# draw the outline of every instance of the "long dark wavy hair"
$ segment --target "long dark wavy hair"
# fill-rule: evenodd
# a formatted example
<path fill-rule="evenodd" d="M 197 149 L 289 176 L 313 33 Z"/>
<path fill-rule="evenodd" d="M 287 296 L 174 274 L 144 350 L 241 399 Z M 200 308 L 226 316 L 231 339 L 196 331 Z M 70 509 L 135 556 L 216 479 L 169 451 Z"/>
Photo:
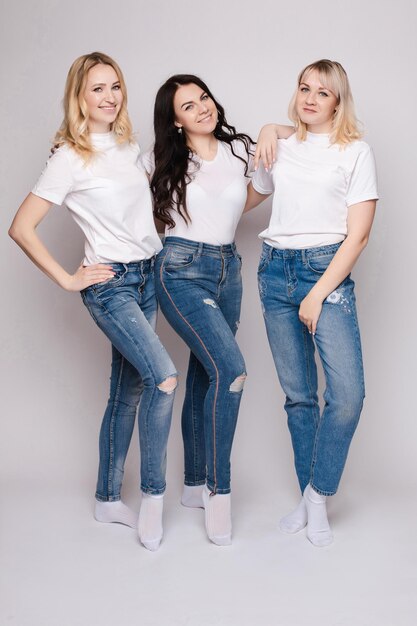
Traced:
<path fill-rule="evenodd" d="M 178 88 L 183 85 L 194 84 L 201 88 L 214 102 L 218 112 L 218 121 L 213 134 L 218 140 L 228 144 L 234 156 L 242 161 L 245 165 L 245 176 L 248 175 L 249 158 L 252 153 L 250 145 L 254 143 L 248 134 L 237 133 L 235 128 L 227 122 L 224 109 L 215 98 L 205 83 L 197 75 L 179 74 L 170 77 L 160 88 L 157 92 L 154 109 L 154 120 L 155 142 L 154 148 L 155 168 L 150 184 L 154 200 L 154 212 L 156 217 L 171 228 L 175 227 L 175 222 L 170 213 L 174 208 L 187 223 L 191 221 L 186 204 L 186 198 L 187 184 L 192 181 L 192 176 L 188 172 L 190 163 L 194 154 L 186 143 L 185 133 L 179 133 L 175 124 L 174 97 Z M 234 152 L 233 144 L 234 139 L 243 142 L 247 155 L 246 160 Z"/>

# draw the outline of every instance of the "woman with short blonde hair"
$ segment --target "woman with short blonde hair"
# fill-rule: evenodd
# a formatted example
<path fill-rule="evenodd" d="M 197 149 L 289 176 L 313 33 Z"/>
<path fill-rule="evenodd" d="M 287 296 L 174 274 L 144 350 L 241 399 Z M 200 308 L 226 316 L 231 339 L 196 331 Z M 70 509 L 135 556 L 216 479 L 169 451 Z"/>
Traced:
<path fill-rule="evenodd" d="M 327 517 L 326 498 L 337 492 L 351 441 L 361 413 L 364 396 L 364 381 L 360 337 L 355 305 L 354 282 L 349 275 L 369 238 L 378 196 L 374 160 L 370 147 L 360 137 L 347 75 L 340 63 L 324 59 L 306 66 L 298 76 L 296 91 L 288 109 L 295 128 L 268 126 L 260 136 L 255 161 L 261 157 L 265 165 L 258 168 L 249 186 L 247 210 L 275 191 L 269 227 L 259 235 L 264 243 L 258 270 L 258 283 L 268 337 L 279 379 L 286 396 L 285 406 L 294 453 L 296 471 L 302 496 L 297 508 L 281 520 L 280 527 L 286 533 L 296 533 L 307 525 L 307 537 L 314 546 L 327 546 L 334 540 Z M 323 412 L 319 408 L 317 370 L 314 355 L 316 347 L 322 363 L 326 382 Z"/>

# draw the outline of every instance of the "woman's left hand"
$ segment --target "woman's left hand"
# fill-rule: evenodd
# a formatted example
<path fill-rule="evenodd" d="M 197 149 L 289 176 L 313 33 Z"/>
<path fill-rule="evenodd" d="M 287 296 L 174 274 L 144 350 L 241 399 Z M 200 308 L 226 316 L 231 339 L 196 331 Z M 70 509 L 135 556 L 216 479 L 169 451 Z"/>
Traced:
<path fill-rule="evenodd" d="M 303 300 L 300 305 L 299 310 L 299 317 L 300 321 L 306 325 L 310 333 L 310 334 L 314 335 L 316 331 L 318 321 L 321 313 L 322 307 L 322 301 L 313 294 L 309 293 Z"/>
<path fill-rule="evenodd" d="M 260 160 L 262 162 L 266 171 L 270 170 L 275 162 L 278 136 L 276 124 L 268 124 L 263 126 L 258 136 L 254 159 L 254 169 L 257 170 Z"/>

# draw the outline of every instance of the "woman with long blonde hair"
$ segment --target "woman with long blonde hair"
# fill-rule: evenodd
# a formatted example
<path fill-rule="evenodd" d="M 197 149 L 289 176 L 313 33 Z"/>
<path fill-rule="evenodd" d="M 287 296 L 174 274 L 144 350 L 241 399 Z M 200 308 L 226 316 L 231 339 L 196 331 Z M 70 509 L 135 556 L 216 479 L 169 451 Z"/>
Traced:
<path fill-rule="evenodd" d="M 336 494 L 354 432 L 360 416 L 364 397 L 364 382 L 360 339 L 355 304 L 354 286 L 350 272 L 368 241 L 378 196 L 373 155 L 368 145 L 361 140 L 346 72 L 338 62 L 323 59 L 305 67 L 299 74 L 296 90 L 289 107 L 289 115 L 295 126 L 288 129 L 289 138 L 277 140 L 277 133 L 283 130 L 274 125 L 264 129 L 257 147 L 256 160 L 261 159 L 265 165 L 258 168 L 249 186 L 247 211 L 274 192 L 272 213 L 268 228 L 260 234 L 263 246 L 258 272 L 259 289 L 268 337 L 279 379 L 286 396 L 285 406 L 294 451 L 295 465 L 302 496 L 297 508 L 281 520 L 280 527 L 284 532 L 296 533 L 307 525 L 307 538 L 316 546 L 328 546 L 333 540 L 326 509 L 326 497 Z M 314 356 L 316 346 L 325 374 L 324 410 L 320 411 L 317 394 L 317 371 Z"/>
<path fill-rule="evenodd" d="M 154 257 L 162 248 L 153 220 L 151 195 L 146 175 L 138 165 L 139 148 L 133 137 L 127 109 L 127 94 L 122 72 L 115 61 L 103 53 L 96 52 L 76 58 L 69 71 L 64 95 L 64 120 L 54 140 L 54 149 L 38 181 L 18 210 L 9 231 L 10 235 L 36 265 L 50 278 L 67 291 L 78 291 L 95 322 L 111 341 L 112 351 L 110 394 L 100 433 L 100 457 L 94 518 L 102 522 L 115 522 L 138 527 L 139 538 L 147 549 L 157 550 L 162 537 L 162 500 L 165 487 L 166 449 L 177 377 L 174 365 L 155 332 L 157 306 L 154 283 Z M 68 272 L 53 258 L 38 236 L 36 229 L 54 204 L 66 206 L 86 237 L 84 261 L 74 273 Z M 139 517 L 120 501 L 125 460 L 130 442 L 138 405 L 138 418 L 141 454 L 141 481 L 142 499 Z"/>

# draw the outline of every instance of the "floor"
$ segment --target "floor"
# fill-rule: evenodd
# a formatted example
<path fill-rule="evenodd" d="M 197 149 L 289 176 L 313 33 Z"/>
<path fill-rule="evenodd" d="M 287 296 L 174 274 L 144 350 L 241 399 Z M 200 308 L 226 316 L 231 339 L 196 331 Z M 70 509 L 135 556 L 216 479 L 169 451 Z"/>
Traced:
<path fill-rule="evenodd" d="M 165 535 L 159 551 L 152 554 L 140 545 L 134 530 L 120 525 L 96 523 L 92 516 L 93 504 L 84 484 L 62 492 L 54 481 L 38 480 L 34 474 L 24 480 L 15 479 L 2 490 L 0 626 L 225 626 L 414 626 L 417 622 L 417 550 L 416 535 L 417 501 L 407 495 L 376 491 L 370 499 L 349 489 L 331 500 L 329 510 L 336 541 L 330 548 L 315 548 L 307 541 L 304 530 L 293 536 L 285 536 L 277 528 L 277 520 L 297 503 L 297 494 L 290 490 L 269 494 L 261 490 L 248 493 L 239 484 L 233 493 L 234 539 L 231 547 L 216 547 L 205 536 L 203 511 L 184 508 L 179 503 L 181 484 L 172 485 L 165 496 Z M 129 480 L 124 499 L 138 509 L 133 483 Z"/>

